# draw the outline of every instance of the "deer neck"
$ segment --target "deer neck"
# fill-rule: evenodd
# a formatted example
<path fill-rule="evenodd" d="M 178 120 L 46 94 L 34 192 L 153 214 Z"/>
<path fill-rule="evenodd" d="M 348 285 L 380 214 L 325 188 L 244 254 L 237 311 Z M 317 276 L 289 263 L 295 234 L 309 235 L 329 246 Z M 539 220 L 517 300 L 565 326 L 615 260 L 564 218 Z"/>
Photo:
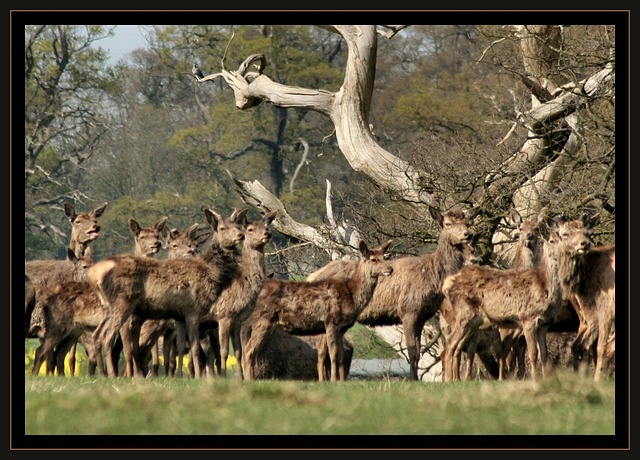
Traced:
<path fill-rule="evenodd" d="M 558 269 L 561 285 L 569 293 L 578 293 L 584 291 L 588 275 L 588 269 L 584 254 L 579 254 L 564 250 L 559 254 Z"/>
<path fill-rule="evenodd" d="M 540 261 L 535 269 L 540 273 L 540 277 L 547 287 L 550 304 L 559 308 L 563 297 L 563 285 L 560 273 L 560 263 L 558 254 L 552 254 L 547 244 L 542 250 Z"/>
<path fill-rule="evenodd" d="M 70 245 L 69 243 L 69 248 L 75 253 L 76 257 L 80 258 L 84 256 L 88 246 L 88 243 L 82 243 L 75 238 L 71 238 Z"/>
<path fill-rule="evenodd" d="M 242 275 L 241 278 L 251 286 L 251 291 L 257 294 L 262 288 L 265 278 L 265 261 L 264 248 L 263 246 L 259 248 L 252 247 L 248 244 L 245 244 L 243 250 L 241 260 L 241 266 L 240 270 Z"/>
<path fill-rule="evenodd" d="M 348 282 L 356 311 L 359 313 L 367 306 L 373 295 L 373 293 L 378 281 L 378 277 L 371 274 L 371 267 L 367 266 L 364 261 L 360 260 L 358 262 L 354 276 L 350 278 Z"/>
<path fill-rule="evenodd" d="M 429 257 L 433 256 L 436 263 L 440 268 L 440 272 L 446 275 L 453 274 L 459 271 L 466 264 L 466 258 L 464 254 L 462 245 L 455 245 L 446 240 L 443 241 L 439 241 L 435 253 L 425 254 L 424 257 Z"/>

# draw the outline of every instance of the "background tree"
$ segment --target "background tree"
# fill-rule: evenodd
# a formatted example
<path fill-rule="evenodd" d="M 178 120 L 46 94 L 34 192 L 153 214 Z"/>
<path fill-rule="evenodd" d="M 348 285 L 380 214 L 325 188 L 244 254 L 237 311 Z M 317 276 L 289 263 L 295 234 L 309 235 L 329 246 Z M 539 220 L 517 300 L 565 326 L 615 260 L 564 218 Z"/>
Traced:
<path fill-rule="evenodd" d="M 67 201 L 80 208 L 89 209 L 100 202 L 86 195 L 77 185 L 77 178 L 83 174 L 84 163 L 94 155 L 97 146 L 112 122 L 104 104 L 117 76 L 109 72 L 105 64 L 108 55 L 102 50 L 91 45 L 112 32 L 103 26 L 27 25 L 25 29 L 25 219 L 25 258 L 30 259 L 40 257 L 52 252 L 63 258 L 70 231 L 62 202 Z"/>

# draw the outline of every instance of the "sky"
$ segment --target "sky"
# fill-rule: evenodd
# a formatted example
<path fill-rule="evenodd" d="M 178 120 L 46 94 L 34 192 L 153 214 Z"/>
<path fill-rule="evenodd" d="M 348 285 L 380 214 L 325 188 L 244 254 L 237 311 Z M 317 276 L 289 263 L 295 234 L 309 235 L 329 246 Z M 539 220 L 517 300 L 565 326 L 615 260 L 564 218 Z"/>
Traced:
<path fill-rule="evenodd" d="M 110 57 L 109 63 L 114 64 L 120 59 L 135 49 L 147 47 L 147 42 L 143 37 L 137 25 L 117 25 L 114 30 L 115 34 L 113 37 L 104 39 L 97 42 L 98 46 L 109 51 Z"/>

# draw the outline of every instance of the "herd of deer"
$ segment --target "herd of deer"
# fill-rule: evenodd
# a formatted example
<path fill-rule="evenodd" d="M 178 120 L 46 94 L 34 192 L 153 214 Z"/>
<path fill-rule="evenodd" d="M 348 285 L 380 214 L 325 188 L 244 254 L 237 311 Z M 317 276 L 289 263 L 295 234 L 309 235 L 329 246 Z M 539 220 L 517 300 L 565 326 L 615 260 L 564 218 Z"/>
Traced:
<path fill-rule="evenodd" d="M 442 213 L 430 205 L 430 213 L 441 229 L 435 252 L 414 256 L 390 257 L 391 240 L 371 248 L 361 241 L 359 260 L 339 260 L 328 263 L 301 281 L 279 279 L 266 276 L 265 247 L 271 239 L 270 225 L 277 215 L 273 211 L 250 223 L 245 210 L 235 210 L 227 220 L 212 209 L 202 209 L 211 231 L 198 234 L 197 223 L 182 232 L 169 229 L 166 217 L 145 229 L 133 218 L 129 222 L 134 239 L 134 252 L 92 261 L 90 244 L 101 234 L 98 220 L 106 208 L 106 202 L 87 213 L 77 213 L 72 205 L 64 204 L 72 229 L 66 260 L 32 260 L 25 263 L 25 337 L 40 339 L 32 372 L 36 376 L 44 364 L 47 373 L 64 375 L 64 359 L 68 355 L 72 376 L 75 368 L 75 347 L 78 342 L 86 349 L 91 376 L 97 371 L 110 377 L 159 375 L 159 343 L 163 348 L 165 376 L 183 376 L 183 356 L 187 353 L 191 377 L 225 376 L 231 341 L 241 380 L 266 378 L 343 381 L 347 379 L 354 347 L 344 334 L 357 322 L 369 326 L 402 325 L 410 367 L 409 378 L 417 381 L 422 332 L 426 322 L 438 314 L 445 345 L 442 355 L 443 381 L 461 380 L 462 353 L 467 353 L 467 379 L 470 375 L 474 354 L 489 349 L 498 362 L 497 379 L 529 375 L 534 379 L 548 371 L 546 336 L 550 329 L 562 331 L 563 322 L 576 317 L 578 325 L 571 349 L 574 369 L 585 373 L 593 364 L 595 381 L 615 370 L 615 245 L 595 246 L 590 235 L 596 219 L 588 216 L 575 220 L 546 217 L 544 209 L 535 220 L 524 220 L 514 211 L 511 218 L 519 229 L 519 241 L 513 263 L 507 269 L 480 265 L 473 259 L 471 222 L 477 211 Z M 167 250 L 167 258 L 153 258 L 163 248 Z M 119 369 L 121 352 L 124 356 L 124 367 Z M 206 249 L 199 249 L 209 239 Z"/>

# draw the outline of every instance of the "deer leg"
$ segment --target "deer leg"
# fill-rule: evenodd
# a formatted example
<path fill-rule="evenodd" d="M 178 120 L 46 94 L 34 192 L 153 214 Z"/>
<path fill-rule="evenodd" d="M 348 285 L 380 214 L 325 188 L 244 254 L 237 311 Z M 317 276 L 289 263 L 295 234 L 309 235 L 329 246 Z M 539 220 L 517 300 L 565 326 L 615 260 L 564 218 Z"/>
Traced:
<path fill-rule="evenodd" d="M 178 359 L 177 362 L 177 371 L 178 377 L 182 378 L 183 376 L 184 355 L 187 344 L 186 327 L 185 323 L 181 321 L 175 321 L 176 335 L 175 342 L 176 346 Z"/>
<path fill-rule="evenodd" d="M 608 361 L 606 357 L 606 350 L 611 334 L 611 324 L 603 324 L 605 321 L 600 321 L 597 341 L 596 362 L 594 380 L 599 381 L 602 376 L 602 370 L 608 368 Z"/>
<path fill-rule="evenodd" d="M 231 320 L 227 318 L 223 318 L 218 320 L 219 338 L 221 361 L 221 376 L 226 378 L 226 364 L 229 353 L 229 347 L 230 331 L 232 327 Z"/>
<path fill-rule="evenodd" d="M 535 325 L 528 323 L 524 325 L 523 330 L 527 346 L 530 361 L 531 369 L 531 375 L 533 380 L 536 380 L 538 376 L 538 353 L 539 349 L 536 338 Z"/>
<path fill-rule="evenodd" d="M 190 362 L 193 362 L 194 374 L 194 378 L 202 378 L 202 371 L 199 358 L 200 348 L 199 339 L 200 335 L 199 328 L 199 320 L 195 318 L 185 318 L 185 323 L 187 336 L 187 340 L 189 341 L 191 357 Z"/>
<path fill-rule="evenodd" d="M 268 322 L 264 322 L 256 321 L 252 326 L 251 335 L 242 348 L 245 355 L 246 369 L 246 380 L 254 380 L 254 370 L 256 367 L 258 354 L 260 352 L 271 327 Z"/>
<path fill-rule="evenodd" d="M 323 334 L 320 341 L 318 345 L 317 354 L 317 361 L 318 381 L 326 381 L 329 376 L 326 367 L 325 362 L 327 358 L 328 354 L 328 347 L 326 338 L 326 334 Z"/>
<path fill-rule="evenodd" d="M 112 358 L 113 354 L 113 349 L 116 337 L 120 328 L 126 323 L 133 309 L 132 307 L 126 305 L 124 300 L 118 300 L 113 305 L 112 311 L 101 321 L 93 335 L 94 341 L 102 347 L 104 356 L 107 362 L 107 374 L 111 377 L 118 377 L 117 366 L 117 362 Z"/>
<path fill-rule="evenodd" d="M 405 344 L 407 349 L 410 368 L 409 377 L 410 380 L 418 380 L 418 364 L 420 357 L 420 340 L 422 329 L 418 327 L 417 321 L 413 318 L 406 318 L 403 322 L 403 328 L 405 335 Z"/>
<path fill-rule="evenodd" d="M 244 376 L 242 362 L 243 352 L 240 337 L 240 333 L 239 326 L 235 326 L 232 332 L 231 337 L 234 350 L 234 353 L 238 367 L 239 378 L 242 382 L 244 380 Z"/>
<path fill-rule="evenodd" d="M 338 381 L 338 353 L 339 355 L 338 346 L 338 333 L 334 328 L 328 327 L 326 330 L 327 345 L 328 345 L 330 360 L 331 358 L 331 372 L 330 381 Z"/>

